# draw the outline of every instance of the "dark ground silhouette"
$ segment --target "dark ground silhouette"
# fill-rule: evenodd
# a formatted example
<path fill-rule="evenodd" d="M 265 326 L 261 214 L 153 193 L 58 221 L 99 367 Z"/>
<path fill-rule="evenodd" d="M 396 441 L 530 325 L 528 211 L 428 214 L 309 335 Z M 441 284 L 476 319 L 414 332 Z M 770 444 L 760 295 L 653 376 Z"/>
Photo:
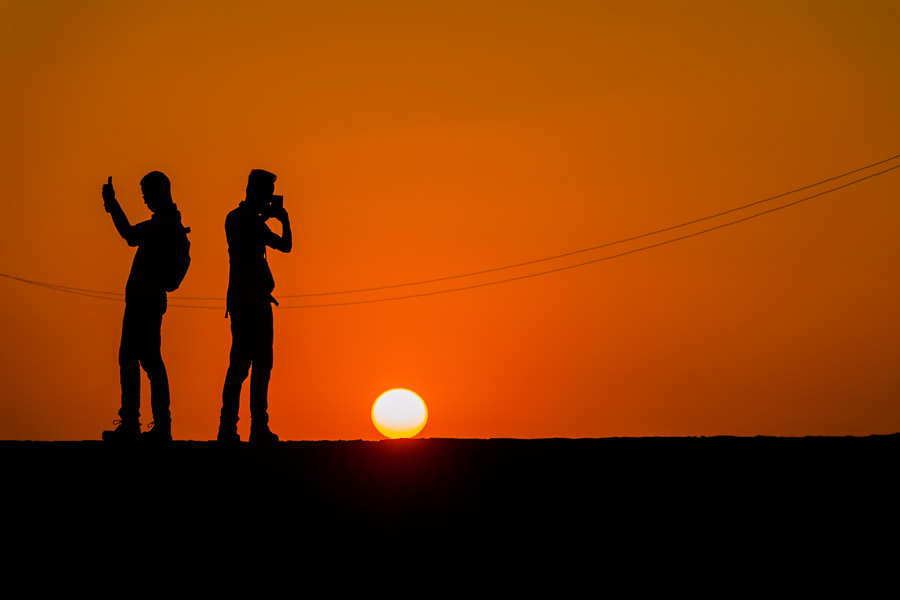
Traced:
<path fill-rule="evenodd" d="M 93 535 L 108 524 L 133 524 L 136 515 L 145 515 L 151 526 L 196 540 L 278 538 L 311 540 L 410 539 L 525 541 L 563 544 L 581 539 L 627 544 L 637 539 L 732 540 L 786 535 L 822 537 L 866 529 L 896 510 L 892 487 L 900 439 L 899 435 L 837 438 L 642 438 L 507 440 L 424 439 L 420 440 L 284 442 L 268 446 L 180 441 L 164 446 L 112 446 L 97 442 L 0 442 L 7 515 L 41 515 L 37 525 L 56 535 Z"/>
<path fill-rule="evenodd" d="M 850 597 L 873 596 L 894 580 L 898 498 L 893 490 L 900 435 L 854 438 L 658 438 L 510 440 L 423 439 L 419 440 L 287 442 L 265 445 L 180 441 L 164 445 L 112 445 L 101 442 L 1 442 L 3 530 L 4 575 L 30 589 L 139 591 L 197 589 L 209 594 L 281 596 L 349 590 L 437 591 L 515 596 L 580 597 L 585 594 L 640 597 L 679 590 L 730 598 L 736 590 L 809 594 L 844 590 Z"/>

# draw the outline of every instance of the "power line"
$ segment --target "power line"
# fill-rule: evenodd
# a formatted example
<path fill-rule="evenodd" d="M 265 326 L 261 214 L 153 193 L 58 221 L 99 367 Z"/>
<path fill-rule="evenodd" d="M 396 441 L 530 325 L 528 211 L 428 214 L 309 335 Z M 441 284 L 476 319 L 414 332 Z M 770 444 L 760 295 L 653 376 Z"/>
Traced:
<path fill-rule="evenodd" d="M 800 199 L 792 202 L 703 230 L 635 249 L 575 264 L 500 280 L 441 290 L 386 298 L 311 305 L 282 306 L 283 309 L 306 308 L 321 308 L 385 302 L 437 295 L 491 286 L 532 278 L 577 268 L 622 257 L 688 239 L 731 226 L 790 207 L 839 190 L 891 171 L 900 167 L 896 165 L 887 169 L 821 192 Z"/>
<path fill-rule="evenodd" d="M 278 295 L 282 298 L 305 298 L 371 292 L 436 283 L 487 274 L 560 259 L 638 240 L 710 220 L 788 196 L 892 161 L 900 157 L 900 154 L 885 159 L 785 192 L 720 212 L 638 235 L 564 253 L 486 269 L 441 277 L 379 286 L 326 292 L 286 295 Z M 224 300 L 220 297 L 179 297 L 184 300 Z"/>
<path fill-rule="evenodd" d="M 285 309 L 334 307 L 394 301 L 431 296 L 502 284 L 541 276 L 618 258 L 691 238 L 778 211 L 839 190 L 887 173 L 900 167 L 897 165 L 786 204 L 696 232 L 627 251 L 579 263 L 499 280 L 440 290 L 385 298 L 320 304 L 281 306 Z M 780 194 L 714 214 L 636 236 L 558 255 L 485 270 L 415 282 L 336 292 L 282 296 L 282 298 L 290 298 L 332 295 L 382 290 L 443 281 L 484 274 L 544 262 L 641 239 L 726 215 L 808 189 L 895 160 L 900 154 L 890 158 Z M 32 280 L 1 273 L 1 277 L 61 292 L 119 302 L 125 301 L 121 293 L 100 291 Z M 169 307 L 222 310 L 223 306 L 205 306 L 169 303 Z M 225 300 L 221 297 L 173 297 L 172 300 Z"/>
<path fill-rule="evenodd" d="M 834 176 L 773 196 L 720 212 L 635 236 L 563 253 L 522 262 L 476 271 L 430 279 L 396 284 L 329 292 L 325 292 L 290 295 L 281 295 L 282 298 L 295 298 L 325 296 L 378 291 L 434 283 L 486 274 L 541 263 L 609 247 L 649 237 L 713 219 L 806 190 L 871 168 L 898 159 L 900 155 L 896 155 L 886 159 Z M 211 300 L 215 298 L 203 298 Z"/>
<path fill-rule="evenodd" d="M 794 194 L 892 161 L 900 157 L 900 155 L 893 156 L 789 191 L 713 214 L 638 235 L 564 253 L 486 269 L 447 276 L 409 282 L 337 291 L 287 295 L 278 295 L 282 298 L 305 298 L 379 291 L 441 282 L 470 277 L 537 264 L 610 247 L 678 229 L 716 218 Z M 95 295 L 103 296 L 124 297 L 123 293 L 73 287 L 21 279 L 4 275 L 13 279 L 62 291 L 90 296 Z M 223 301 L 225 297 L 210 297 L 172 296 L 171 299 L 179 301 Z"/>
<path fill-rule="evenodd" d="M 61 292 L 113 301 L 121 302 L 125 299 L 117 296 L 124 296 L 119 293 L 96 291 L 98 290 L 89 290 L 60 285 L 46 282 L 37 281 L 10 275 L 4 273 L 0 273 L 0 277 L 6 278 L 24 283 L 41 287 Z"/>

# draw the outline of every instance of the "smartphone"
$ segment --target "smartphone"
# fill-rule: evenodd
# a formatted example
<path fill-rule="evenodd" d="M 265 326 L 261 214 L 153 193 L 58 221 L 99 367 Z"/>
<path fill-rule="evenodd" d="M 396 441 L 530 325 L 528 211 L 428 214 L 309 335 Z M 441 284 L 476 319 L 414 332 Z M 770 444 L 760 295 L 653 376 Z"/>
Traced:
<path fill-rule="evenodd" d="M 271 209 L 283 209 L 283 195 L 273 195 L 271 203 Z"/>

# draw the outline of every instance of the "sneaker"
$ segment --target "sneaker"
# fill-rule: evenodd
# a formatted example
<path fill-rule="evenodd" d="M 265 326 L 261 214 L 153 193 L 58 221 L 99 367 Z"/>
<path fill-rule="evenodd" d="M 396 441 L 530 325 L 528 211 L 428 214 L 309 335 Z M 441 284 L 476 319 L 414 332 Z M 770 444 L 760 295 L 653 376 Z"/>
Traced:
<path fill-rule="evenodd" d="M 251 427 L 250 439 L 248 440 L 253 444 L 267 444 L 279 442 L 278 436 L 270 430 L 267 424 L 263 426 Z"/>
<path fill-rule="evenodd" d="M 217 436 L 217 442 L 231 444 L 236 444 L 240 442 L 240 437 L 237 431 L 236 425 L 228 426 L 220 424 Z"/>
<path fill-rule="evenodd" d="M 171 427 L 171 423 L 168 423 L 156 425 L 155 422 L 151 422 L 148 427 L 148 431 L 141 433 L 140 438 L 142 442 L 159 443 L 172 442 Z"/>
<path fill-rule="evenodd" d="M 105 430 L 102 434 L 102 440 L 106 442 L 113 442 L 120 443 L 135 442 L 139 440 L 141 436 L 140 426 L 140 422 L 128 422 L 120 420 L 116 420 L 112 423 L 117 427 L 113 430 Z"/>

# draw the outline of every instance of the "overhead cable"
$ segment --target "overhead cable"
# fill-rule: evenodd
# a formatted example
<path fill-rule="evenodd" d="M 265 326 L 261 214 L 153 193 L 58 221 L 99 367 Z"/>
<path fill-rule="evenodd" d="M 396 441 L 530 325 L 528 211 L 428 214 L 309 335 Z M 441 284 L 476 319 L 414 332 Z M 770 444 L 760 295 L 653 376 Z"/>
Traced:
<path fill-rule="evenodd" d="M 382 298 L 330 303 L 280 306 L 285 309 L 334 307 L 385 302 L 431 296 L 491 286 L 537 277 L 614 259 L 688 239 L 766 215 L 848 187 L 900 168 L 899 164 L 786 204 L 695 232 L 634 249 L 574 264 L 508 278 L 446 289 Z M 351 290 L 294 295 L 281 295 L 280 298 L 297 298 L 380 291 L 416 285 L 421 285 L 486 274 L 558 259 L 634 241 L 706 221 L 791 195 L 898 159 L 900 154 L 890 158 L 786 192 L 721 212 L 639 235 L 561 254 L 479 271 L 412 282 Z M 119 302 L 125 301 L 122 293 L 108 292 L 33 280 L 0 273 L 1 277 L 61 292 Z M 194 297 L 172 296 L 176 303 L 169 303 L 171 307 L 221 310 L 222 306 L 207 306 L 177 303 L 186 300 L 223 301 L 224 297 Z"/>

